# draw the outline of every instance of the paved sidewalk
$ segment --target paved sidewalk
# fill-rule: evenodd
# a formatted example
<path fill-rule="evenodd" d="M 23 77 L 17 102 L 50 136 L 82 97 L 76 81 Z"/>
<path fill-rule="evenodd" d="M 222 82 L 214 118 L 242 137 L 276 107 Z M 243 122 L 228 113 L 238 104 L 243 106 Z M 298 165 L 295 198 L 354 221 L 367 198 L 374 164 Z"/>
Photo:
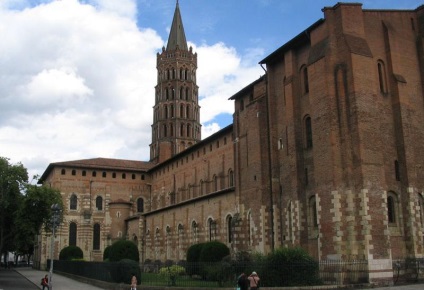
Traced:
<path fill-rule="evenodd" d="M 53 273 L 52 284 L 54 290 L 101 290 L 103 289 L 92 285 L 83 283 L 55 273 Z M 35 285 L 40 289 L 43 287 L 40 284 L 42 278 L 47 274 L 50 274 L 46 271 L 37 270 L 30 268 L 22 267 L 24 268 L 15 268 L 14 270 L 20 274 Z M 8 290 L 8 288 L 3 289 Z"/>
<path fill-rule="evenodd" d="M 40 281 L 43 276 L 49 273 L 46 271 L 42 271 L 29 268 L 23 267 L 9 270 L 0 269 L 0 290 L 34 290 L 41 289 Z M 103 290 L 101 288 L 74 280 L 58 274 L 54 273 L 52 281 L 54 290 Z M 372 289 L 387 290 L 424 290 L 424 284 L 412 284 L 410 285 L 397 285 L 389 287 L 376 287 Z"/>

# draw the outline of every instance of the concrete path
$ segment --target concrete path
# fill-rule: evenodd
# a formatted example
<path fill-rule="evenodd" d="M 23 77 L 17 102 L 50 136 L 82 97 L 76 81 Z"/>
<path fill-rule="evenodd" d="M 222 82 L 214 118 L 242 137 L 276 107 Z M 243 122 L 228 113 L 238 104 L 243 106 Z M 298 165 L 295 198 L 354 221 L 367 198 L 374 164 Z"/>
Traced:
<path fill-rule="evenodd" d="M 41 289 L 40 280 L 49 272 L 36 270 L 28 267 L 22 267 L 8 270 L 0 269 L 0 290 L 34 290 Z M 102 288 L 80 282 L 54 273 L 52 281 L 54 290 L 102 290 Z M 424 284 L 413 284 L 411 285 L 398 285 L 387 287 L 374 288 L 372 289 L 387 290 L 424 290 Z"/>
<path fill-rule="evenodd" d="M 41 271 L 37 270 L 27 267 L 21 267 L 8 270 L 0 269 L 0 290 L 31 290 L 42 289 L 42 286 L 40 284 L 42 278 L 47 274 L 50 274 L 46 271 Z M 55 273 L 53 273 L 52 284 L 52 289 L 57 290 L 102 290 L 102 288 L 96 287 L 92 285 L 79 282 Z"/>

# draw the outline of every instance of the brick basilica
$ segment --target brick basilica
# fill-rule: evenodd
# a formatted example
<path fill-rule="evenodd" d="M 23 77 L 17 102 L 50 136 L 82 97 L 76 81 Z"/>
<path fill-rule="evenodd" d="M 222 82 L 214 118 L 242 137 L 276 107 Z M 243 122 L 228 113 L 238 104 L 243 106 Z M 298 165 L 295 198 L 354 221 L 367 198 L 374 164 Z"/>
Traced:
<path fill-rule="evenodd" d="M 196 81 L 197 54 L 187 46 L 178 0 L 167 44 L 157 55 L 157 80 L 150 149 L 150 161 L 98 158 L 50 163 L 39 182 L 60 190 L 63 198 L 64 218 L 55 238 L 54 258 L 64 246 L 75 245 L 81 248 L 87 261 L 101 261 L 105 247 L 122 238 L 134 241 L 139 248 L 140 260 L 184 260 L 187 248 L 194 243 L 217 240 L 227 244 L 233 254 L 240 251 L 268 253 L 278 247 L 301 246 L 318 260 L 335 259 L 355 259 L 368 260 L 369 281 L 391 280 L 393 276 L 392 260 L 409 257 L 424 257 L 424 5 L 412 10 L 365 10 L 360 3 L 341 3 L 322 9 L 324 16 L 259 62 L 266 73 L 229 98 L 235 103 L 233 123 L 208 138 L 201 139 L 200 111 Z M 50 234 L 43 233 L 36 245 L 34 264 L 44 269 L 50 254 Z"/>

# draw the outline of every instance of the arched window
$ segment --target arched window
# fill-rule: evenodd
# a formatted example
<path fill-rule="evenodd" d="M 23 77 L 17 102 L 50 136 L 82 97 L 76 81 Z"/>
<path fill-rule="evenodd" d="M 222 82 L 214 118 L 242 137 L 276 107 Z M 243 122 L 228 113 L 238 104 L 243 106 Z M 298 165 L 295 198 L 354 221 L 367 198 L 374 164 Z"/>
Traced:
<path fill-rule="evenodd" d="M 247 216 L 248 230 L 247 234 L 248 240 L 248 244 L 251 245 L 252 245 L 253 230 L 252 225 L 252 219 L 251 212 L 249 211 Z"/>
<path fill-rule="evenodd" d="M 312 135 L 312 129 L 311 118 L 308 114 L 308 116 L 306 116 L 304 120 L 305 136 L 305 146 L 307 149 L 312 148 L 313 144 Z"/>
<path fill-rule="evenodd" d="M 181 103 L 180 108 L 180 117 L 183 118 L 184 116 L 184 107 Z"/>
<path fill-rule="evenodd" d="M 216 222 L 211 218 L 209 218 L 208 221 L 208 229 L 209 241 L 213 241 L 215 239 L 216 227 Z"/>
<path fill-rule="evenodd" d="M 196 222 L 197 221 L 192 221 L 191 228 L 192 234 L 193 244 L 197 243 L 198 239 L 198 226 Z"/>
<path fill-rule="evenodd" d="M 82 172 L 82 176 L 86 176 L 86 171 L 84 169 Z"/>
<path fill-rule="evenodd" d="M 420 221 L 422 229 L 424 228 L 424 198 L 422 194 L 418 194 L 418 202 L 420 210 Z"/>
<path fill-rule="evenodd" d="M 187 105 L 186 110 L 186 118 L 189 119 L 190 117 L 190 107 L 191 106 Z"/>
<path fill-rule="evenodd" d="M 92 177 L 96 177 L 96 171 L 93 171 L 92 173 Z"/>
<path fill-rule="evenodd" d="M 316 198 L 315 196 L 311 196 L 309 200 L 309 221 L 310 227 L 315 228 L 319 227 L 318 226 L 318 220 L 317 211 Z"/>
<path fill-rule="evenodd" d="M 305 65 L 303 65 L 300 69 L 300 81 L 302 88 L 302 93 L 305 94 L 309 93 L 309 82 L 308 71 L 308 67 Z"/>
<path fill-rule="evenodd" d="M 101 196 L 97 196 L 96 199 L 96 209 L 100 211 L 103 210 L 103 198 Z"/>
<path fill-rule="evenodd" d="M 309 93 L 309 84 L 308 73 L 307 66 L 305 65 L 303 66 L 302 66 L 300 71 L 301 77 L 301 79 L 302 93 L 305 94 Z"/>
<path fill-rule="evenodd" d="M 187 135 L 185 136 L 190 137 L 191 136 L 190 131 L 191 133 L 191 125 L 189 124 L 187 124 Z"/>
<path fill-rule="evenodd" d="M 100 250 L 100 224 L 96 223 L 93 228 L 93 250 Z"/>
<path fill-rule="evenodd" d="M 394 164 L 395 168 L 395 175 L 396 181 L 400 181 L 400 169 L 398 160 L 395 160 Z"/>
<path fill-rule="evenodd" d="M 204 184 L 203 180 L 200 180 L 200 190 L 199 194 L 201 197 L 204 193 Z"/>
<path fill-rule="evenodd" d="M 107 174 L 106 172 L 102 172 L 102 177 L 105 178 L 106 178 Z"/>
<path fill-rule="evenodd" d="M 393 192 L 388 192 L 387 201 L 387 213 L 389 225 L 395 226 L 397 223 L 397 197 L 395 193 Z"/>
<path fill-rule="evenodd" d="M 174 107 L 172 104 L 170 107 L 170 115 L 172 119 L 174 116 Z"/>
<path fill-rule="evenodd" d="M 66 174 L 66 170 L 64 169 L 61 170 L 61 175 L 65 175 Z"/>
<path fill-rule="evenodd" d="M 378 74 L 379 84 L 379 88 L 381 93 L 386 93 L 388 92 L 387 87 L 386 71 L 384 63 L 381 59 L 377 63 Z"/>
<path fill-rule="evenodd" d="M 69 246 L 77 246 L 77 226 L 75 222 L 71 222 L 69 226 Z"/>
<path fill-rule="evenodd" d="M 229 183 L 229 187 L 234 187 L 234 173 L 232 169 L 231 168 L 228 172 Z"/>
<path fill-rule="evenodd" d="M 233 219 L 231 215 L 228 215 L 227 218 L 227 241 L 228 243 L 232 243 L 232 235 L 233 237 L 232 230 L 232 221 Z"/>
<path fill-rule="evenodd" d="M 74 168 L 71 172 L 71 173 L 74 177 L 76 174 L 76 170 Z"/>
<path fill-rule="evenodd" d="M 122 173 L 122 179 L 126 179 L 126 174 L 124 173 Z"/>
<path fill-rule="evenodd" d="M 74 194 L 72 194 L 70 198 L 70 210 L 77 210 L 77 196 Z"/>
<path fill-rule="evenodd" d="M 143 213 L 144 211 L 144 202 L 143 198 L 138 198 L 137 201 L 137 212 L 139 213 Z"/>

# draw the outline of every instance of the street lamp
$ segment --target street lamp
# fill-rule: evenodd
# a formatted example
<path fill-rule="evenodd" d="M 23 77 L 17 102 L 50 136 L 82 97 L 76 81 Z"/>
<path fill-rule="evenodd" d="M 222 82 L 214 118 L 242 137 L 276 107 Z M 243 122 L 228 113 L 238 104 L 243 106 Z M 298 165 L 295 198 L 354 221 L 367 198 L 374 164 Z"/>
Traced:
<path fill-rule="evenodd" d="M 60 224 L 60 218 L 61 208 L 59 204 L 54 204 L 51 206 L 52 214 L 51 220 L 52 228 L 51 248 L 51 256 L 50 254 L 51 259 L 49 277 L 49 290 L 52 290 L 52 282 L 53 266 L 53 262 L 54 256 L 53 258 L 54 250 L 54 243 L 55 231 L 56 227 Z"/>

